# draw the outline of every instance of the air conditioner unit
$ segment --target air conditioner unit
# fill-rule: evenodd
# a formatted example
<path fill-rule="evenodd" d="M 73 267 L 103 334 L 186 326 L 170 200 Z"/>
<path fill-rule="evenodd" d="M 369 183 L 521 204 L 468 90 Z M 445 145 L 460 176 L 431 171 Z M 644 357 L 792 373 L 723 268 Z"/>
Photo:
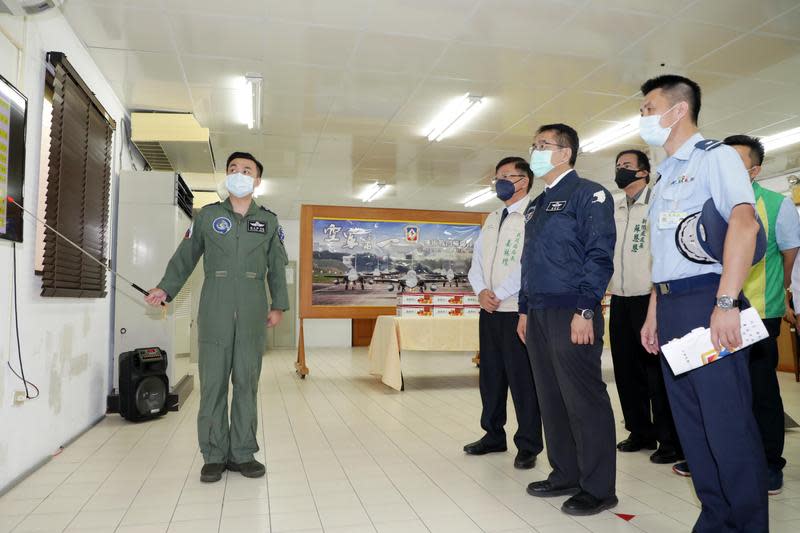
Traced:
<path fill-rule="evenodd" d="M 201 127 L 193 115 L 189 113 L 135 112 L 131 114 L 131 139 L 149 165 L 152 170 L 193 173 L 213 173 L 215 168 L 213 151 L 211 146 L 209 129 Z"/>
<path fill-rule="evenodd" d="M 0 0 L 0 14 L 9 14 L 15 16 L 34 15 L 48 10 L 61 4 L 62 0 Z"/>

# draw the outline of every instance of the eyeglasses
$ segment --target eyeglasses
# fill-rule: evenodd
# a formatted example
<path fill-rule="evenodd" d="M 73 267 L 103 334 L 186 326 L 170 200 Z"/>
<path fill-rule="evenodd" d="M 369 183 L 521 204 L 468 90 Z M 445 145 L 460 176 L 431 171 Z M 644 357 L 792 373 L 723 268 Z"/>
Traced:
<path fill-rule="evenodd" d="M 524 174 L 508 174 L 506 175 L 495 176 L 492 180 L 492 184 L 494 185 L 500 180 L 504 180 L 513 181 L 514 183 L 528 176 Z M 515 181 L 511 178 L 520 178 Z"/>
<path fill-rule="evenodd" d="M 529 154 L 532 155 L 534 150 L 539 151 L 550 150 L 549 146 L 553 146 L 561 149 L 569 147 L 555 143 L 547 141 L 539 141 L 531 145 L 529 150 Z"/>

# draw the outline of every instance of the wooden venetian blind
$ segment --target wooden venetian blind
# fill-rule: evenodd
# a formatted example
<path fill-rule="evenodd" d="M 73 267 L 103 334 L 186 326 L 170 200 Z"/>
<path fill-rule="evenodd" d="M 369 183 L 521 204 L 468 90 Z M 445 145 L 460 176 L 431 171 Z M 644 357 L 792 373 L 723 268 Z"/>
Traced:
<path fill-rule="evenodd" d="M 45 216 L 46 222 L 100 261 L 107 264 L 110 175 L 112 160 L 112 139 L 115 123 L 62 53 L 49 52 L 47 56 L 48 70 L 47 83 L 52 84 L 53 104 Z M 106 296 L 106 272 L 102 267 L 81 253 L 50 230 L 45 229 L 41 296 L 98 298 Z"/>

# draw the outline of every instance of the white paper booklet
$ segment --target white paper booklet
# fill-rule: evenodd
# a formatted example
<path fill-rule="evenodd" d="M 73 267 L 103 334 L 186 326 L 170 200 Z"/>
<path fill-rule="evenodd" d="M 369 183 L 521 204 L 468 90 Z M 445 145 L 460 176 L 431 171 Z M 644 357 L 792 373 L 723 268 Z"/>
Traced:
<path fill-rule="evenodd" d="M 711 341 L 709 328 L 697 328 L 681 338 L 673 340 L 662 346 L 661 349 L 674 374 L 678 375 L 713 362 L 729 355 L 735 351 L 749 346 L 768 337 L 768 333 L 756 310 L 751 307 L 740 313 L 741 327 L 741 333 L 743 345 L 732 351 L 725 349 L 720 353 L 715 350 Z"/>

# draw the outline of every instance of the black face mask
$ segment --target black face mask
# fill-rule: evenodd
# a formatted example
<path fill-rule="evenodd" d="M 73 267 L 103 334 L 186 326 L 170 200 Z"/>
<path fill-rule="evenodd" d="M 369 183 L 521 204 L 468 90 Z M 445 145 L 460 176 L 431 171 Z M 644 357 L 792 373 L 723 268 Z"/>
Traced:
<path fill-rule="evenodd" d="M 625 189 L 629 185 L 634 182 L 641 179 L 646 179 L 643 177 L 637 177 L 636 175 L 640 170 L 621 168 L 616 169 L 615 181 L 616 185 L 621 189 Z"/>

